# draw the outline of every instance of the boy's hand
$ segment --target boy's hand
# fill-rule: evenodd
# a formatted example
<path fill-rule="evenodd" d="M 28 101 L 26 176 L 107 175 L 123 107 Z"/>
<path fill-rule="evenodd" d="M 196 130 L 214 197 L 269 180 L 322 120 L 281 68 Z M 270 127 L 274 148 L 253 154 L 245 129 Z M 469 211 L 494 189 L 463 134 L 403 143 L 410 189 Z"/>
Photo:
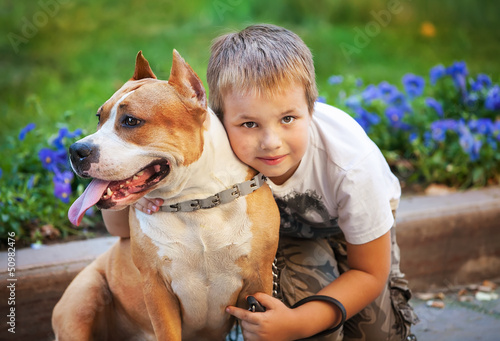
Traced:
<path fill-rule="evenodd" d="M 154 199 L 149 199 L 142 197 L 144 198 L 139 199 L 133 206 L 137 209 L 147 214 L 151 214 L 159 211 L 160 207 L 163 203 L 163 199 L 158 198 Z"/>
<path fill-rule="evenodd" d="M 292 309 L 287 307 L 279 300 L 263 293 L 255 293 L 254 297 L 266 308 L 266 312 L 253 312 L 232 306 L 226 307 L 226 312 L 241 320 L 241 325 L 244 338 L 246 341 L 261 340 L 270 340 L 274 341 L 283 340 L 294 340 L 293 333 L 294 322 Z"/>

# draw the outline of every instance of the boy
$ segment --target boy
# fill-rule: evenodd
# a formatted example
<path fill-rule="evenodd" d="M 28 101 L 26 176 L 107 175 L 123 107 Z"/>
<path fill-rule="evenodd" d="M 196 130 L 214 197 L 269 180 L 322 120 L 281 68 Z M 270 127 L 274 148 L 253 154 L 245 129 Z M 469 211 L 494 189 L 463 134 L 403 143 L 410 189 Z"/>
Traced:
<path fill-rule="evenodd" d="M 234 307 L 227 307 L 227 312 L 240 319 L 245 340 L 293 340 L 313 336 L 327 329 L 341 326 L 343 309 L 349 320 L 333 333 L 317 340 L 413 340 L 409 326 L 418 320 L 407 303 L 410 294 L 399 268 L 399 250 L 395 241 L 394 214 L 400 195 L 399 181 L 391 172 L 380 151 L 355 121 L 347 114 L 328 105 L 316 103 L 317 95 L 313 62 L 309 49 L 297 35 L 283 28 L 270 25 L 253 25 L 239 32 L 222 36 L 214 41 L 207 74 L 210 106 L 223 122 L 233 150 L 240 160 L 267 176 L 281 212 L 280 243 L 277 256 L 280 300 L 261 293 L 254 295 L 267 310 L 263 313 L 253 313 Z M 110 233 L 126 236 L 126 219 L 118 213 L 102 212 Z M 156 212 L 161 202 L 151 203 L 144 199 L 135 206 L 145 212 Z M 289 307 L 307 297 L 307 302 L 293 309 Z"/>

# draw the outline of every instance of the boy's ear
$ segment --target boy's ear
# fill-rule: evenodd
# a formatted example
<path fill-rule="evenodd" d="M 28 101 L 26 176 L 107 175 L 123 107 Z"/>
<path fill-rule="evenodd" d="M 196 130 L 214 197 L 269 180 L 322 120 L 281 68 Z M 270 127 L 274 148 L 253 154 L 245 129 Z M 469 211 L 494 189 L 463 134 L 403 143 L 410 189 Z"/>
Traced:
<path fill-rule="evenodd" d="M 204 109 L 207 109 L 207 101 L 205 89 L 200 79 L 190 66 L 184 60 L 174 48 L 173 53 L 173 61 L 170 76 L 168 83 L 174 87 L 177 91 L 188 99 L 196 103 Z"/>
<path fill-rule="evenodd" d="M 149 64 L 145 57 L 143 56 L 142 51 L 139 51 L 136 57 L 135 71 L 133 76 L 130 80 L 138 80 L 146 78 L 151 78 L 156 79 L 155 75 L 151 69 Z"/>

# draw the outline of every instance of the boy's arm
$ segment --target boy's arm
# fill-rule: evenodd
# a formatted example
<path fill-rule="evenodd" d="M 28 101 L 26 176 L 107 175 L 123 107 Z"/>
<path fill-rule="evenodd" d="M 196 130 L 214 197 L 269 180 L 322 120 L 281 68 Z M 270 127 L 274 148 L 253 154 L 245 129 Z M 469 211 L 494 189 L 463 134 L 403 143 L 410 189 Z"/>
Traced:
<path fill-rule="evenodd" d="M 119 211 L 106 210 L 102 210 L 102 214 L 103 220 L 108 231 L 111 235 L 118 236 L 122 238 L 126 238 L 130 237 L 129 216 L 129 207 Z"/>
<path fill-rule="evenodd" d="M 291 310 L 278 300 L 261 293 L 254 295 L 268 310 L 263 313 L 253 313 L 232 306 L 227 308 L 227 312 L 242 320 L 243 333 L 246 340 L 291 340 L 309 337 L 337 325 L 341 319 L 341 311 L 332 304 L 321 301 L 313 301 Z M 386 284 L 390 269 L 390 231 L 381 237 L 371 242 L 360 245 L 347 244 L 348 261 L 351 269 L 321 290 L 318 294 L 333 297 L 342 303 L 346 310 L 348 319 L 372 302 L 381 292 Z"/>
<path fill-rule="evenodd" d="M 129 207 L 119 211 L 103 210 L 102 215 L 105 225 L 108 231 L 111 235 L 118 236 L 124 238 L 130 237 L 129 214 Z M 156 199 L 150 200 L 145 198 L 141 198 L 138 202 L 134 204 L 134 208 L 138 209 L 147 214 L 151 214 L 158 211 L 160 206 L 164 203 L 162 199 Z"/>

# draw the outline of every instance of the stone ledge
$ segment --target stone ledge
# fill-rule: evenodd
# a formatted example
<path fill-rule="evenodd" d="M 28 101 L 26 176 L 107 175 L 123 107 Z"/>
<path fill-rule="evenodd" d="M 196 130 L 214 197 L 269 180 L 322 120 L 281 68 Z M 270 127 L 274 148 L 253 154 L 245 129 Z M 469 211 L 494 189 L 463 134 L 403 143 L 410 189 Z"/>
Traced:
<path fill-rule="evenodd" d="M 420 291 L 435 287 L 445 287 L 481 281 L 490 278 L 496 278 L 500 272 L 500 186 L 483 189 L 432 197 L 426 196 L 408 197 L 403 199 L 398 211 L 397 226 L 397 236 L 399 245 L 401 249 L 401 268 L 410 281 L 410 286 L 413 290 Z"/>

